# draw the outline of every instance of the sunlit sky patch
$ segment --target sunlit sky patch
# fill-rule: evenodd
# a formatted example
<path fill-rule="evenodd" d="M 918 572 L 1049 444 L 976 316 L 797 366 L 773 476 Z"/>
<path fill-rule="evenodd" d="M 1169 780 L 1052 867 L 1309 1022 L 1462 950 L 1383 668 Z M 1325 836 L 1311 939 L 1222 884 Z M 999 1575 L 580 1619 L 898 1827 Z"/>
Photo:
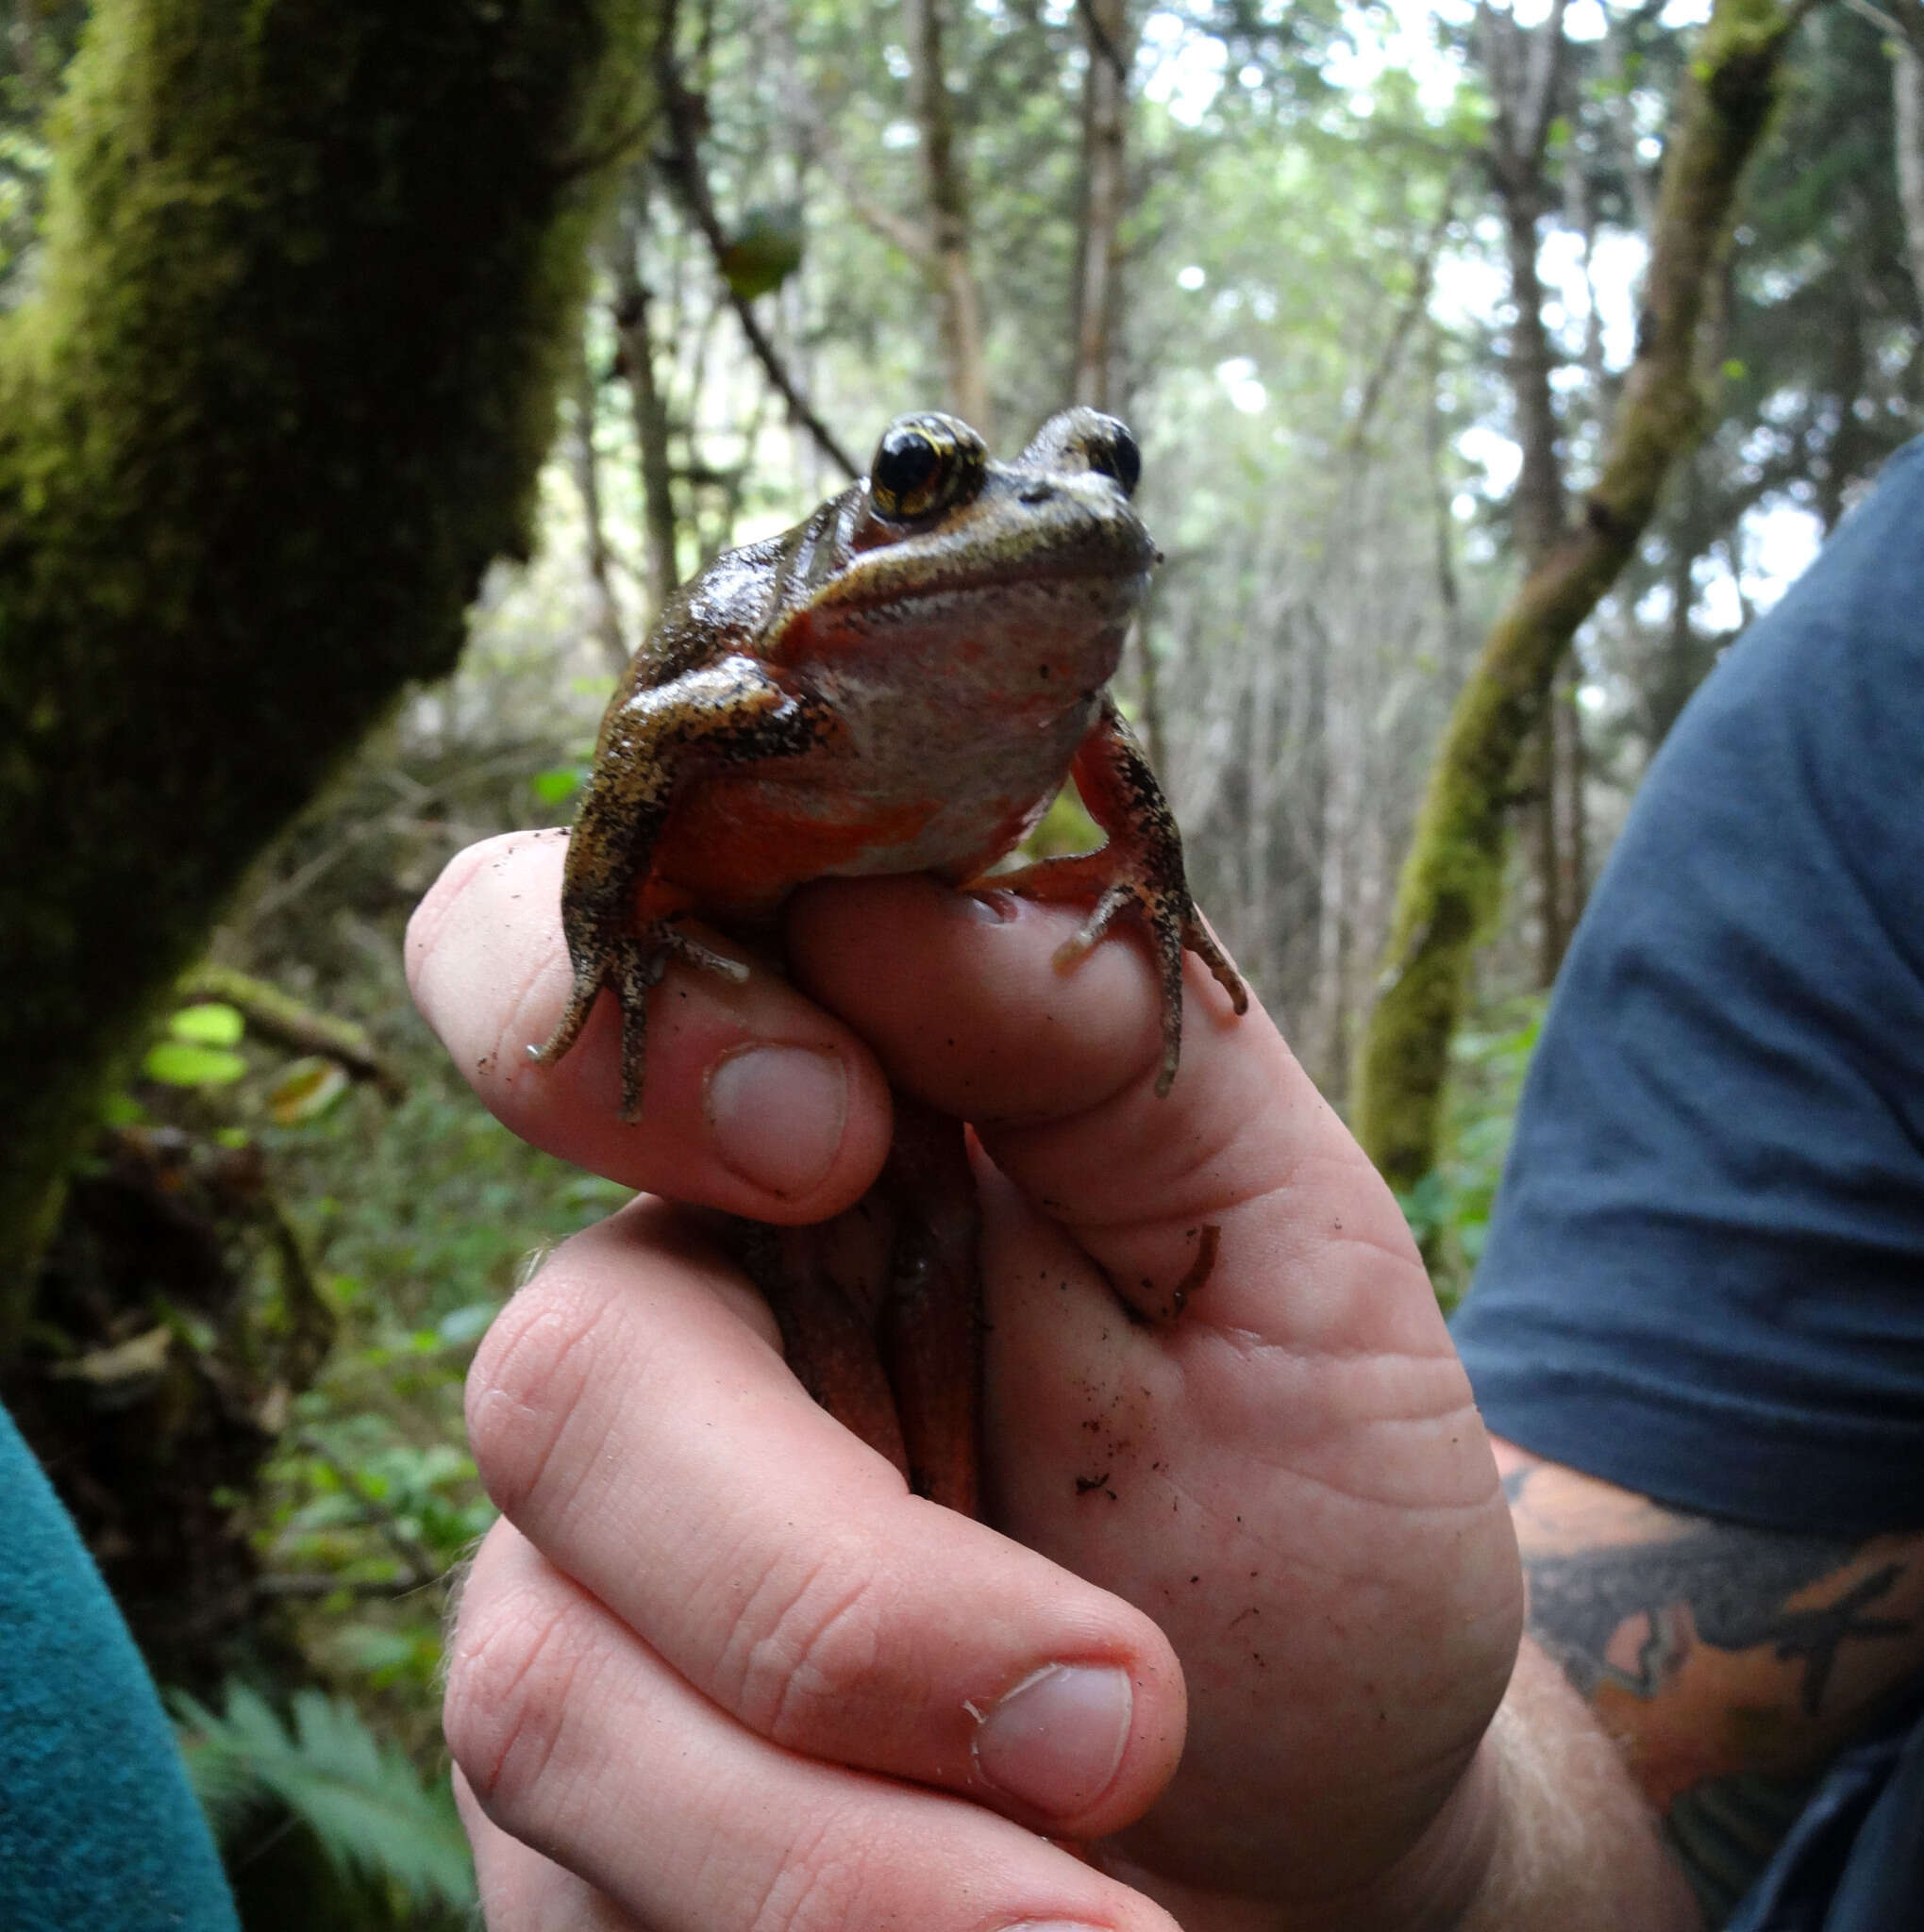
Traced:
<path fill-rule="evenodd" d="M 1217 364 L 1215 373 L 1232 406 L 1242 413 L 1253 415 L 1261 412 L 1267 404 L 1267 390 L 1258 376 L 1254 360 L 1246 357 L 1235 357 Z"/>

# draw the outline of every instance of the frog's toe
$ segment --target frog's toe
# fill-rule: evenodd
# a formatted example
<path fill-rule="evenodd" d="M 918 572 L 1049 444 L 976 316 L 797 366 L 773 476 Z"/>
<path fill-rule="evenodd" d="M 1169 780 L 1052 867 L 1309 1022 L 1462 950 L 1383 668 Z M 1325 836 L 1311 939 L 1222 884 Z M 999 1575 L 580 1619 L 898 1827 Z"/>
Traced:
<path fill-rule="evenodd" d="M 1239 1016 L 1246 1013 L 1250 998 L 1244 979 L 1191 908 L 1183 923 L 1182 942 L 1185 948 L 1199 958 L 1230 998 L 1234 1011 Z"/>
<path fill-rule="evenodd" d="M 745 984 L 751 976 L 749 966 L 718 952 L 689 935 L 678 926 L 665 924 L 657 930 L 657 938 L 664 956 L 734 984 Z"/>
<path fill-rule="evenodd" d="M 1093 951 L 1108 931 L 1118 913 L 1138 901 L 1140 895 L 1131 883 L 1116 882 L 1106 887 L 1080 929 L 1058 947 L 1053 957 L 1053 963 L 1059 972 L 1069 972 Z"/>
<path fill-rule="evenodd" d="M 621 1007 L 621 1120 L 631 1124 L 640 1116 L 645 1068 L 647 994 L 661 978 L 673 948 L 661 945 L 647 945 L 627 939 L 616 951 L 612 980 Z"/>
<path fill-rule="evenodd" d="M 1157 959 L 1161 994 L 1163 1052 L 1155 1086 L 1157 1097 L 1166 1097 L 1171 1089 L 1180 1058 L 1182 1017 L 1184 934 L 1180 921 L 1170 918 L 1163 905 L 1153 905 L 1149 912 L 1149 923 Z"/>
<path fill-rule="evenodd" d="M 603 981 L 598 974 L 577 972 L 567 1003 L 552 1032 L 544 1043 L 529 1043 L 526 1052 L 532 1062 L 551 1065 L 565 1056 L 577 1042 L 591 1014 Z"/>

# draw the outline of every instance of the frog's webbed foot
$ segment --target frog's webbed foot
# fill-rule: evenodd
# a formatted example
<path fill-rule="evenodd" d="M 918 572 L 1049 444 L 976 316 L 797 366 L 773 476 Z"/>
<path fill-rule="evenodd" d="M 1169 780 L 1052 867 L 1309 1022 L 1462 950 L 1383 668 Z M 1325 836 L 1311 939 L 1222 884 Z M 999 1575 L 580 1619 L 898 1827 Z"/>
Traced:
<path fill-rule="evenodd" d="M 1155 1090 L 1160 1097 L 1169 1092 L 1179 1060 L 1181 1041 L 1183 953 L 1195 952 L 1228 994 L 1238 1015 L 1247 1010 L 1248 995 L 1244 982 L 1199 918 L 1181 874 L 1179 850 L 1173 874 L 1140 858 L 1134 862 L 1113 845 L 1091 854 L 1041 861 L 1012 874 L 992 876 L 978 882 L 981 887 L 1006 890 L 1043 903 L 1096 901 L 1080 929 L 1056 951 L 1057 968 L 1071 971 L 1109 932 L 1118 916 L 1132 911 L 1140 917 L 1149 939 L 1160 985 L 1163 1051 Z"/>
<path fill-rule="evenodd" d="M 1150 937 L 1161 990 L 1163 1053 L 1155 1091 L 1167 1095 L 1181 1055 L 1182 954 L 1192 951 L 1206 964 L 1240 1016 L 1249 1001 L 1244 982 L 1200 920 L 1187 886 L 1179 833 L 1151 768 L 1112 698 L 1105 697 L 1096 724 L 1077 754 L 1073 771 L 1078 791 L 1110 842 L 1097 852 L 1042 861 L 1014 873 L 976 881 L 1040 901 L 1094 903 L 1080 930 L 1058 950 L 1057 966 L 1068 971 L 1093 949 L 1125 909 L 1138 912 Z"/>
<path fill-rule="evenodd" d="M 1228 994 L 1238 1016 L 1246 1011 L 1249 998 L 1244 982 L 1202 923 L 1180 878 L 1172 883 L 1127 877 L 1109 885 L 1079 932 L 1058 949 L 1055 961 L 1061 970 L 1070 970 L 1099 942 L 1118 913 L 1132 908 L 1139 911 L 1148 930 L 1161 983 L 1163 1054 L 1155 1089 L 1159 1098 L 1169 1092 L 1180 1059 L 1183 953 L 1195 952 Z"/>
<path fill-rule="evenodd" d="M 641 924 L 570 936 L 575 979 L 566 1004 L 553 1033 L 543 1045 L 528 1047 L 529 1058 L 545 1064 L 560 1060 L 576 1043 L 604 986 L 615 992 L 622 1014 L 622 1092 L 620 1118 L 630 1123 L 639 1117 L 645 1067 L 647 995 L 660 981 L 672 959 L 738 983 L 748 978 L 748 969 L 690 936 L 672 919 L 658 919 Z"/>

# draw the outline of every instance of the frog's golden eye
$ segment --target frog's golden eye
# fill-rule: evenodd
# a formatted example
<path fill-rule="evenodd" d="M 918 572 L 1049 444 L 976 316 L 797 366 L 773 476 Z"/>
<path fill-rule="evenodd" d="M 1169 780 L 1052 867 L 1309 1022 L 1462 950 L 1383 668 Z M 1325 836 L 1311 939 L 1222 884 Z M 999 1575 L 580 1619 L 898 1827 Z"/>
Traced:
<path fill-rule="evenodd" d="M 929 412 L 900 418 L 887 428 L 875 454 L 869 479 L 871 500 L 878 514 L 891 521 L 909 522 L 929 518 L 976 495 L 985 474 L 986 447 L 975 431 L 955 417 Z"/>

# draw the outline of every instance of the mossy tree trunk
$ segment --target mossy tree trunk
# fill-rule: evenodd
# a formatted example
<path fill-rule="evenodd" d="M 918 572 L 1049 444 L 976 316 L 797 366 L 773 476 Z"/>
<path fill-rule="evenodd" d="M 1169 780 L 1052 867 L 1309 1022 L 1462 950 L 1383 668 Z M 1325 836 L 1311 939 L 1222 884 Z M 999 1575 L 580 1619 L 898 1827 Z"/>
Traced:
<path fill-rule="evenodd" d="M 1774 0 L 1716 0 L 1686 77 L 1662 174 L 1635 358 L 1624 384 L 1600 476 L 1582 503 L 1578 521 L 1533 567 L 1492 628 L 1445 733 L 1401 877 L 1380 992 L 1362 1045 L 1356 1127 L 1364 1148 L 1396 1187 L 1408 1190 L 1433 1168 L 1449 1045 L 1464 1003 L 1474 947 L 1501 907 L 1505 816 L 1520 750 L 1543 718 L 1556 667 L 1571 640 L 1633 553 L 1673 464 L 1693 447 L 1707 424 L 1706 381 L 1698 360 L 1700 326 L 1729 236 L 1738 180 L 1764 130 L 1778 94 L 1782 50 L 1807 6 Z"/>
<path fill-rule="evenodd" d="M 60 1177 L 151 1009 L 195 954 L 242 872 L 409 682 L 449 670 L 480 575 L 492 557 L 522 550 L 602 174 L 639 121 L 637 0 L 101 0 L 50 130 L 57 160 L 37 293 L 0 326 L 0 1361 L 18 1339 L 34 1255 L 49 1225 Z"/>

